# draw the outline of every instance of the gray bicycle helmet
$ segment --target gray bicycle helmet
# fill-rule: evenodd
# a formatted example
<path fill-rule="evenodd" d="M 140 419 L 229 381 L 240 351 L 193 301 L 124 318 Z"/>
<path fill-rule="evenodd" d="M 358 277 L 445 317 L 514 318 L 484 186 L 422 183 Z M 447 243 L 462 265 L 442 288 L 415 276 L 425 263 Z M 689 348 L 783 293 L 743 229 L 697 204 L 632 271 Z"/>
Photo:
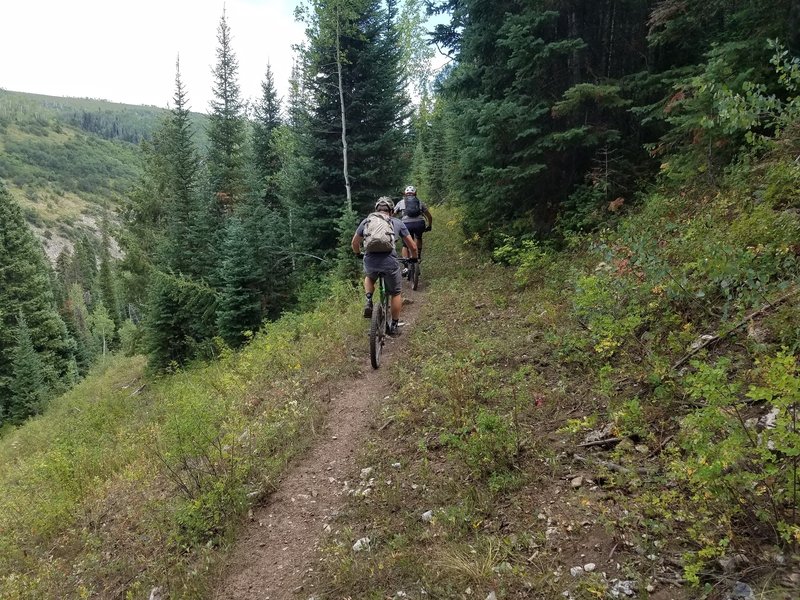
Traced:
<path fill-rule="evenodd" d="M 416 195 L 417 191 L 415 187 L 411 185 L 410 185 L 405 188 L 404 195 Z"/>
<path fill-rule="evenodd" d="M 378 199 L 375 205 L 375 210 L 378 211 L 383 207 L 387 209 L 391 214 L 394 210 L 394 202 L 390 197 L 384 196 Z"/>

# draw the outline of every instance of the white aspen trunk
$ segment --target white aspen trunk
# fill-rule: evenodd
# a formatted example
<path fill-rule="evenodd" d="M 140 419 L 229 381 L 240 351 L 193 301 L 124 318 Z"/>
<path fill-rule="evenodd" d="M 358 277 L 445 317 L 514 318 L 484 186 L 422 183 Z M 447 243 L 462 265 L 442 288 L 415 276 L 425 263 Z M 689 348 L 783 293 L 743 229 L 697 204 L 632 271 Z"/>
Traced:
<path fill-rule="evenodd" d="M 342 65 L 340 43 L 340 16 L 337 6 L 336 19 L 336 59 L 338 78 L 338 86 L 340 102 L 341 116 L 341 133 L 343 157 L 343 170 L 346 192 L 346 205 L 348 212 L 352 212 L 352 201 L 348 167 L 348 150 L 346 132 L 346 119 L 343 88 Z"/>
<path fill-rule="evenodd" d="M 288 214 L 289 219 L 289 229 L 291 258 L 292 272 L 296 271 L 296 267 L 295 240 L 293 229 L 293 208 L 290 206 Z"/>

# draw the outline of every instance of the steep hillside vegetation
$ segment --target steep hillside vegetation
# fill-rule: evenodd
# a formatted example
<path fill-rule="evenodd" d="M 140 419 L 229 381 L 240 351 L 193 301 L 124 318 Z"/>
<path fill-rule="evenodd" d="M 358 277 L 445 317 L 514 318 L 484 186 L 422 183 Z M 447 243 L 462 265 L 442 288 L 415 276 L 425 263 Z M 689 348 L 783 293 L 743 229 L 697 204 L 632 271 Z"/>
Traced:
<path fill-rule="evenodd" d="M 239 520 L 251 504 L 269 493 L 289 460 L 312 442 L 331 386 L 354 371 L 356 364 L 351 351 L 362 339 L 363 323 L 352 288 L 332 287 L 324 305 L 303 315 L 288 315 L 261 331 L 242 354 L 224 350 L 216 361 L 162 377 L 144 375 L 144 357 L 116 358 L 106 361 L 72 391 L 52 402 L 45 414 L 0 438 L 0 597 L 9 599 L 145 597 L 158 584 L 173 598 L 203 598 L 216 563 L 218 546 L 231 536 Z"/>
<path fill-rule="evenodd" d="M 367 478 L 352 473 L 349 508 L 333 521 L 315 585 L 321 598 L 748 598 L 796 598 L 800 590 L 798 463 L 800 439 L 796 410 L 800 400 L 798 259 L 800 226 L 798 147 L 793 133 L 784 147 L 759 164 L 735 164 L 719 187 L 662 185 L 648 194 L 639 209 L 623 216 L 615 227 L 593 235 L 571 237 L 567 251 L 555 252 L 540 244 L 507 242 L 494 256 L 510 266 L 490 264 L 472 244 L 459 243 L 456 220 L 439 228 L 423 271 L 430 288 L 408 355 L 391 366 L 399 391 L 384 407 L 381 429 L 365 448 L 358 468 L 369 468 Z"/>

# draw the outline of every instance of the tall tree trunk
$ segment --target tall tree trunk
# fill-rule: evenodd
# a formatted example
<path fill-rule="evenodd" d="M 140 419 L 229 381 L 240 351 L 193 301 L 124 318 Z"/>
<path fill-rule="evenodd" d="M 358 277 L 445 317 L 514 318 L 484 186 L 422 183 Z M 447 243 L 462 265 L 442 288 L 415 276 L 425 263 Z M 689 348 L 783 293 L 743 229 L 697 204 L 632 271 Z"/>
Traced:
<path fill-rule="evenodd" d="M 340 103 L 341 117 L 341 131 L 343 162 L 343 170 L 346 192 L 346 207 L 348 212 L 352 212 L 352 198 L 348 167 L 348 154 L 346 120 L 343 87 L 342 66 L 342 62 L 340 42 L 340 16 L 337 7 L 336 22 L 336 59 L 338 79 L 338 87 Z"/>

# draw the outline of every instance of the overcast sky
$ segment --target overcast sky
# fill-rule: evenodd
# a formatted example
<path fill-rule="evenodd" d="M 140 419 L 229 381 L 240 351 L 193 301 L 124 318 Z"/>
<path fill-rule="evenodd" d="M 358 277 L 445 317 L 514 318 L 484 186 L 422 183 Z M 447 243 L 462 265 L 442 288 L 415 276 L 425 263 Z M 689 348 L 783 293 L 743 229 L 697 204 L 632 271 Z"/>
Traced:
<path fill-rule="evenodd" d="M 170 106 L 174 89 L 175 61 L 180 53 L 182 79 L 188 93 L 191 111 L 207 112 L 213 84 L 211 70 L 215 63 L 216 33 L 224 6 L 232 36 L 232 46 L 239 63 L 239 88 L 245 99 L 258 99 L 268 61 L 272 67 L 279 95 L 286 96 L 292 61 L 291 45 L 303 40 L 303 26 L 294 20 L 293 11 L 297 0 L 2 0 L 0 42 L 0 89 L 60 96 L 87 97 L 132 104 L 145 104 L 163 107 Z"/>

